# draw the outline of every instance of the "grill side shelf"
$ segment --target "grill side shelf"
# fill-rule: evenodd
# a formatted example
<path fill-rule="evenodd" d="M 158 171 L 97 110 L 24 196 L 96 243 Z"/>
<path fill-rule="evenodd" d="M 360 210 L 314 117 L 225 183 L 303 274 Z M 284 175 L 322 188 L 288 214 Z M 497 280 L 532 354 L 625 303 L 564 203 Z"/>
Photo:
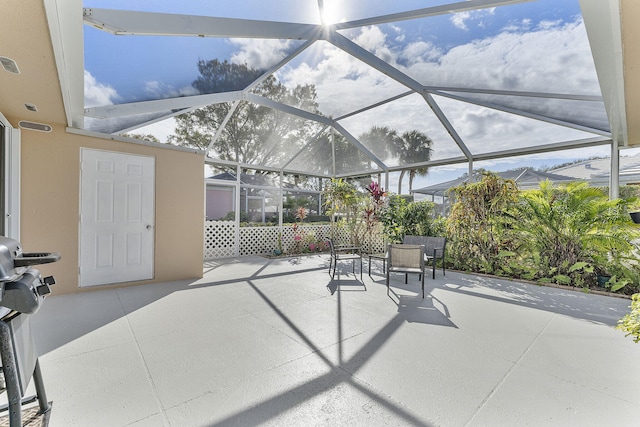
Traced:
<path fill-rule="evenodd" d="M 51 263 L 59 261 L 61 258 L 60 254 L 54 252 L 46 253 L 31 252 L 29 253 L 22 253 L 21 255 L 14 258 L 14 267 L 21 267 L 37 265 Z"/>

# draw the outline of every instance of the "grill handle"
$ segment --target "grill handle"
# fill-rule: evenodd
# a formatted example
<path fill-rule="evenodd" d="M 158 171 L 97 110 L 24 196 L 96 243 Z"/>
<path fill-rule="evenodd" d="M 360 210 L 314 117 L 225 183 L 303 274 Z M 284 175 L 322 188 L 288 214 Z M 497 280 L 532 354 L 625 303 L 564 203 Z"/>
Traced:
<path fill-rule="evenodd" d="M 22 253 L 21 256 L 14 257 L 14 267 L 23 267 L 44 264 L 56 262 L 60 260 L 61 258 L 60 254 L 54 252 L 46 253 L 32 252 L 27 253 Z"/>

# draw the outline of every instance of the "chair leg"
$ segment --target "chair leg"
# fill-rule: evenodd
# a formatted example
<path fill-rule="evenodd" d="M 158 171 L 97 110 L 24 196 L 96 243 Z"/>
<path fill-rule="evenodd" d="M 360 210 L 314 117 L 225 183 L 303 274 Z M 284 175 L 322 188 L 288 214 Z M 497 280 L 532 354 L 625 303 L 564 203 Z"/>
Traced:
<path fill-rule="evenodd" d="M 409 283 L 408 282 L 408 273 L 405 273 L 405 284 Z"/>
<path fill-rule="evenodd" d="M 422 295 L 423 299 L 425 298 L 424 283 L 424 274 L 421 274 L 421 281 Z"/>
<path fill-rule="evenodd" d="M 436 263 L 436 258 L 435 255 L 433 260 L 432 275 L 432 279 L 435 280 Z"/>

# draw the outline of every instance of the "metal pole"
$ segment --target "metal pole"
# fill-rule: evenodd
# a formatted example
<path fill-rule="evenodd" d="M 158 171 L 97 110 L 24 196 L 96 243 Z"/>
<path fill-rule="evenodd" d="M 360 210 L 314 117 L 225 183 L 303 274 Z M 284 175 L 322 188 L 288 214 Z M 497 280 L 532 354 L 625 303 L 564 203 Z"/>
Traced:
<path fill-rule="evenodd" d="M 43 414 L 49 411 L 51 407 L 48 402 L 45 390 L 38 358 L 36 360 L 35 367 L 33 376 L 35 389 L 39 404 L 40 410 L 40 414 Z"/>
<path fill-rule="evenodd" d="M 13 345 L 11 333 L 9 325 L 5 321 L 0 321 L 0 354 L 2 361 L 3 371 L 6 385 L 7 393 L 10 427 L 22 427 L 21 410 L 21 396 L 17 369 L 13 349 Z"/>
<path fill-rule="evenodd" d="M 235 256 L 240 256 L 240 231 L 239 233 L 240 226 L 240 211 L 241 205 L 240 201 L 241 195 L 241 173 L 242 169 L 240 165 L 236 165 L 236 181 L 235 186 L 236 190 L 235 211 L 236 212 L 235 219 Z"/>
<path fill-rule="evenodd" d="M 610 183 L 609 196 L 611 200 L 619 199 L 619 157 L 620 153 L 617 139 L 612 139 L 611 152 Z"/>

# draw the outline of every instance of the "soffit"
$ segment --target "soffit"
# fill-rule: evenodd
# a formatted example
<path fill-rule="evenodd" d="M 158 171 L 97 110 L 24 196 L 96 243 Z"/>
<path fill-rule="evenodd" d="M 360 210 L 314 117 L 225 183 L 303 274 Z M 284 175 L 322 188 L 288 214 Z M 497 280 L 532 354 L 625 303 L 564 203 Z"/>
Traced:
<path fill-rule="evenodd" d="M 21 74 L 10 73 L 0 68 L 0 110 L 16 127 L 19 120 L 24 120 L 48 124 L 57 123 L 67 123 L 60 87 L 44 5 L 43 1 L 29 2 L 28 7 L 23 0 L 3 0 L 0 18 L 0 38 L 2 42 L 0 49 L 0 55 L 15 60 Z M 25 102 L 37 106 L 37 112 L 28 111 L 25 107 Z"/>

